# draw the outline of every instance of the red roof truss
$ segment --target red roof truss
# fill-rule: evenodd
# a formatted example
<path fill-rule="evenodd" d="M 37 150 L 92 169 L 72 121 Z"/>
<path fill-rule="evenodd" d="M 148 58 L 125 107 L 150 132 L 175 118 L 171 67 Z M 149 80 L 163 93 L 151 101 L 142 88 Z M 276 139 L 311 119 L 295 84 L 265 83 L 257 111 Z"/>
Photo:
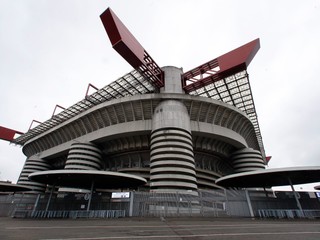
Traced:
<path fill-rule="evenodd" d="M 246 70 L 251 61 L 259 49 L 260 45 L 259 38 L 246 44 L 223 55 L 199 66 L 189 71 L 185 72 L 182 76 L 182 81 L 183 87 L 186 93 L 188 93 L 197 89 L 208 85 L 219 80 L 243 70 Z"/>

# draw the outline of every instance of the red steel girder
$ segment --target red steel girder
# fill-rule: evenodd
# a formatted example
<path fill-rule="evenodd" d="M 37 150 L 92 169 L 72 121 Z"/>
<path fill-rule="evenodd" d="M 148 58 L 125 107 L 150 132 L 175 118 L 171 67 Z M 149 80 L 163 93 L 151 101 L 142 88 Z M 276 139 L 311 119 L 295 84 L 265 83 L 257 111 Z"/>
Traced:
<path fill-rule="evenodd" d="M 14 138 L 15 134 L 23 134 L 22 132 L 7 128 L 0 126 L 0 139 L 8 141 L 12 141 Z"/>
<path fill-rule="evenodd" d="M 197 89 L 208 85 L 231 75 L 243 70 L 246 70 L 253 58 L 256 54 L 260 47 L 260 43 L 259 39 L 256 39 L 242 46 L 212 60 L 184 73 L 182 76 L 182 81 L 183 87 L 186 93 L 188 93 Z M 193 82 L 189 84 L 186 82 Z M 202 76 L 205 75 L 205 77 Z"/>
<path fill-rule="evenodd" d="M 109 8 L 100 15 L 101 20 L 107 33 L 110 40 L 113 48 L 135 69 L 145 76 L 155 87 L 159 88 L 164 86 L 163 72 L 160 68 L 150 56 L 127 28 L 110 8 Z"/>
<path fill-rule="evenodd" d="M 273 156 L 267 156 L 266 159 L 266 163 L 268 164 L 272 157 Z"/>

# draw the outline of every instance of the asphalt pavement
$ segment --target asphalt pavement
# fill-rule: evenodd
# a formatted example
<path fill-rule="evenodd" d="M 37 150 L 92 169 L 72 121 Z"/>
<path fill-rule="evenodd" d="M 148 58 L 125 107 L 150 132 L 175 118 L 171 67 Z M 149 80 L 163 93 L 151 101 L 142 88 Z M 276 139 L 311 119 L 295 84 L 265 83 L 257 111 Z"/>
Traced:
<path fill-rule="evenodd" d="M 160 239 L 173 240 L 182 239 L 193 240 L 198 239 L 245 240 L 249 240 L 253 239 L 258 240 L 320 240 L 320 220 L 267 220 L 235 218 L 134 218 L 108 219 L 81 219 L 51 220 L 16 219 L 4 217 L 0 219 L 0 240 L 31 240 L 35 239 L 40 240 L 72 240 L 131 239 L 136 239 L 153 240 Z"/>

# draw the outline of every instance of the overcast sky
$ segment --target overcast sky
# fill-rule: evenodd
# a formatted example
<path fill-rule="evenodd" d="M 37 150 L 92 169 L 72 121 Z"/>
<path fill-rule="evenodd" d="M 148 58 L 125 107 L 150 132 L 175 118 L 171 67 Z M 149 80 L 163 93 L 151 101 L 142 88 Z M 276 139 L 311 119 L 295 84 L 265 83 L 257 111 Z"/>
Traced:
<path fill-rule="evenodd" d="M 260 38 L 261 48 L 249 66 L 248 71 L 265 148 L 267 155 L 272 155 L 269 168 L 319 165 L 320 155 L 320 113 L 319 102 L 320 76 L 318 72 L 320 65 L 320 0 L 303 1 L 299 0 L 232 1 L 176 0 L 161 1 L 151 0 L 122 0 L 107 1 L 97 0 L 58 0 L 54 1 L 24 0 L 0 0 L 0 125 L 21 131 L 26 133 L 32 120 L 44 121 L 50 118 L 56 104 L 68 107 L 84 98 L 88 82 L 100 88 L 129 72 L 132 68 L 111 46 L 99 16 L 107 7 L 111 7 L 147 51 L 160 66 L 171 65 L 181 67 L 186 71 L 257 38 Z M 10 180 L 16 183 L 25 160 L 21 147 L 0 140 L 0 180 Z"/>

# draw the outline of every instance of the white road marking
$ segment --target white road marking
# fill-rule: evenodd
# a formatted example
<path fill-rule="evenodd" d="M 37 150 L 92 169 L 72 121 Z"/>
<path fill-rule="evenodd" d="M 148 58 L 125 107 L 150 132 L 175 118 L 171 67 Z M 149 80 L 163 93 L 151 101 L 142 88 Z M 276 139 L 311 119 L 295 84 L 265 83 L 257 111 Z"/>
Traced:
<path fill-rule="evenodd" d="M 158 238 L 156 239 L 163 238 L 187 238 L 202 237 L 206 237 L 237 236 L 244 236 L 265 235 L 294 235 L 298 234 L 302 235 L 309 234 L 320 234 L 320 232 L 258 232 L 256 233 L 225 233 L 205 234 L 199 234 L 191 235 L 193 234 L 187 235 L 165 235 L 151 236 L 153 235 L 145 236 L 123 236 L 111 237 L 107 237 L 77 238 L 69 238 L 49 239 L 40 239 L 43 240 L 101 240 L 106 239 L 104 240 L 111 239 L 153 239 Z"/>
<path fill-rule="evenodd" d="M 281 224 L 273 224 L 275 223 L 267 224 L 255 224 L 249 223 L 251 224 L 228 224 L 222 225 L 224 224 L 218 225 L 213 224 L 211 225 L 203 225 L 205 224 L 197 225 L 165 225 L 167 224 L 161 225 L 134 225 L 132 226 L 128 225 L 118 226 L 106 225 L 78 226 L 34 226 L 26 227 L 28 226 L 16 227 L 6 227 L 6 229 L 14 230 L 31 229 L 70 229 L 101 228 L 153 228 L 167 228 L 168 226 L 171 228 L 182 228 L 187 227 L 188 229 L 191 227 L 217 227 L 215 228 L 224 227 L 243 227 L 250 226 L 248 227 L 263 226 L 284 226 L 288 225 L 291 226 L 295 223 L 285 224 L 287 223 Z M 311 225 L 320 225 L 320 222 L 319 224 L 315 223 L 308 223 L 309 227 Z M 297 224 L 300 226 L 301 224 L 302 223 Z"/>

